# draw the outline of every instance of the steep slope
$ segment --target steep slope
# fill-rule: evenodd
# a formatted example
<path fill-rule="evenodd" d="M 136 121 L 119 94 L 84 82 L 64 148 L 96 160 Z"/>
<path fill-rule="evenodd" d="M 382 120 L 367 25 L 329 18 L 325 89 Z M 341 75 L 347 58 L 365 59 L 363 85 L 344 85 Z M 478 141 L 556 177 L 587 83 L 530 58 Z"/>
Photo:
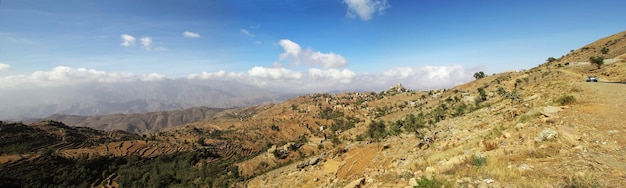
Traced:
<path fill-rule="evenodd" d="M 366 130 L 361 130 L 363 137 L 358 138 L 359 133 L 350 130 L 336 136 L 345 139 L 345 145 L 339 145 L 324 155 L 317 155 L 258 176 L 247 182 L 247 186 L 264 187 L 398 187 L 428 183 L 458 187 L 594 187 L 602 186 L 620 187 L 626 177 L 625 140 L 617 135 L 626 130 L 622 125 L 624 119 L 622 107 L 626 106 L 626 85 L 619 83 L 624 76 L 626 65 L 622 60 L 597 70 L 593 65 L 565 67 L 550 63 L 522 72 L 510 72 L 487 77 L 443 91 L 430 91 L 424 98 L 418 92 L 383 97 L 367 105 L 384 115 L 370 119 L 386 122 L 382 128 L 371 122 Z M 601 77 L 604 83 L 585 83 L 586 74 L 607 72 L 611 75 Z M 425 127 L 393 137 L 398 128 L 416 123 Z M 623 46 L 625 42 L 620 40 L 613 46 Z M 419 121 L 408 121 L 412 114 Z M 368 124 L 357 124 L 356 130 Z M 604 39 L 593 44 L 606 43 Z M 320 162 L 308 165 L 311 160 Z M 382 139 L 379 143 L 374 138 Z"/>
<path fill-rule="evenodd" d="M 589 58 L 593 56 L 603 56 L 608 59 L 609 58 L 614 58 L 623 54 L 626 54 L 626 42 L 623 40 L 626 40 L 626 31 L 624 31 L 595 41 L 576 50 L 573 50 L 559 59 L 560 63 L 564 64 L 568 62 L 588 62 Z"/>

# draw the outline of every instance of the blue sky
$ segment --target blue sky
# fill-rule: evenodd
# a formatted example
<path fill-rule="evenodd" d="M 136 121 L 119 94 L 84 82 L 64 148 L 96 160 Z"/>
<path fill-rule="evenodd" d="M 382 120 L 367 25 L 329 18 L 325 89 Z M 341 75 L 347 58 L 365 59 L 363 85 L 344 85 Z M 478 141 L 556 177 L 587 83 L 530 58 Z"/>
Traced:
<path fill-rule="evenodd" d="M 434 1 L 366 0 L 211 0 L 130 0 L 118 1 L 71 0 L 57 1 L 29 0 L 1 0 L 0 5 L 0 88 L 25 84 L 38 84 L 87 80 L 106 81 L 176 79 L 223 79 L 236 80 L 264 87 L 302 87 L 304 91 L 381 88 L 400 82 L 415 89 L 424 89 L 448 87 L 471 80 L 473 72 L 481 70 L 491 73 L 530 68 L 542 63 L 550 56 L 558 57 L 602 37 L 626 30 L 626 1 L 538 1 Z M 433 83 L 420 83 L 429 78 Z"/>

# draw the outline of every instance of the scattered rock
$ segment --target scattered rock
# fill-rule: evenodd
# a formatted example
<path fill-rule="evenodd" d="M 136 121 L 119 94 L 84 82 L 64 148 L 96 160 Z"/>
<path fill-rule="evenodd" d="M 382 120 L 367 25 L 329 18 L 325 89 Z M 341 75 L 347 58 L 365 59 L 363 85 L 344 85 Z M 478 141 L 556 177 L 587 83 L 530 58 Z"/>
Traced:
<path fill-rule="evenodd" d="M 298 170 L 299 169 L 302 169 L 308 166 L 316 165 L 321 159 L 319 157 L 316 157 L 312 158 L 308 160 L 302 162 L 297 165 Z"/>
<path fill-rule="evenodd" d="M 412 186 L 413 187 L 418 185 L 417 182 L 416 178 L 410 178 L 408 182 L 409 186 Z"/>
<path fill-rule="evenodd" d="M 514 126 L 515 130 L 519 131 L 525 128 L 526 126 L 526 124 L 524 123 L 518 123 Z"/>
<path fill-rule="evenodd" d="M 524 99 L 525 102 L 534 100 L 539 98 L 539 94 L 534 94 L 536 95 L 533 95 Z"/>
<path fill-rule="evenodd" d="M 548 106 L 542 109 L 540 113 L 543 115 L 547 117 L 556 116 L 554 115 L 562 110 L 560 107 Z"/>
<path fill-rule="evenodd" d="M 504 138 L 510 138 L 511 137 L 511 133 L 505 132 L 502 133 L 502 134 Z"/>
<path fill-rule="evenodd" d="M 362 178 L 358 179 L 350 183 L 343 187 L 346 188 L 359 188 L 363 185 L 365 184 L 365 178 Z"/>
<path fill-rule="evenodd" d="M 545 129 L 533 139 L 537 142 L 550 141 L 554 139 L 558 136 L 558 132 L 552 129 L 548 128 L 546 129 Z"/>
<path fill-rule="evenodd" d="M 517 165 L 517 170 L 519 170 L 521 172 L 528 172 L 533 170 L 533 167 L 531 165 L 525 164 L 519 164 L 521 165 Z"/>
<path fill-rule="evenodd" d="M 433 167 L 427 167 L 424 171 L 424 173 L 430 175 L 435 174 L 437 170 Z"/>
<path fill-rule="evenodd" d="M 564 126 L 558 126 L 557 128 L 559 135 L 561 135 L 566 138 L 573 140 L 580 140 L 581 138 L 581 136 L 577 131 L 570 127 Z"/>
<path fill-rule="evenodd" d="M 488 184 L 495 182 L 494 180 L 489 178 L 490 179 L 484 179 L 483 181 Z"/>

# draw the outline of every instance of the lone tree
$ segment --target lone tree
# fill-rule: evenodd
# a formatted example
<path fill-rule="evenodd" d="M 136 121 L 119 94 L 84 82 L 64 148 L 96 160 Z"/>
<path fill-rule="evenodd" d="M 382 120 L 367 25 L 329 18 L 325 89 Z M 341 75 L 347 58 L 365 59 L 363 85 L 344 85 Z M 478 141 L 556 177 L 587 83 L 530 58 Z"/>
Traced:
<path fill-rule="evenodd" d="M 604 58 L 603 56 L 599 56 L 595 57 L 593 56 L 589 58 L 590 63 L 596 65 L 599 70 L 604 63 Z"/>
<path fill-rule="evenodd" d="M 482 71 L 474 73 L 473 77 L 476 79 L 484 78 L 486 76 L 484 72 Z"/>
<path fill-rule="evenodd" d="M 547 60 L 547 62 L 553 62 L 557 60 L 557 59 L 553 57 L 549 57 Z"/>

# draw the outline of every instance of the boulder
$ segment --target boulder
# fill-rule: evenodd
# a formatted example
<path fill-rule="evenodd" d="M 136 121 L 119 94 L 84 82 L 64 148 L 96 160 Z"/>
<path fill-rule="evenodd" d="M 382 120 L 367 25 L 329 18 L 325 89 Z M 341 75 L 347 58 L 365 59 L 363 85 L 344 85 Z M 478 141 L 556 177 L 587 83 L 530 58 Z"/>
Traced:
<path fill-rule="evenodd" d="M 353 181 L 345 186 L 343 187 L 346 188 L 358 188 L 365 184 L 365 178 L 360 178 L 358 179 Z"/>
<path fill-rule="evenodd" d="M 553 140 L 558 136 L 558 132 L 552 129 L 548 128 L 546 129 L 545 129 L 534 138 L 534 141 L 538 142 L 549 141 Z"/>
<path fill-rule="evenodd" d="M 298 164 L 297 167 L 298 169 L 302 169 L 308 166 L 310 166 L 318 164 L 321 159 L 319 157 L 315 157 L 313 158 L 312 158 L 308 160 L 306 160 Z"/>
<path fill-rule="evenodd" d="M 539 112 L 543 115 L 547 117 L 549 117 L 554 116 L 554 115 L 562 110 L 560 107 L 548 106 L 546 107 L 545 107 Z"/>
<path fill-rule="evenodd" d="M 414 187 L 418 185 L 417 182 L 416 178 L 412 177 L 414 178 L 410 178 L 408 182 L 409 186 L 410 186 Z"/>

